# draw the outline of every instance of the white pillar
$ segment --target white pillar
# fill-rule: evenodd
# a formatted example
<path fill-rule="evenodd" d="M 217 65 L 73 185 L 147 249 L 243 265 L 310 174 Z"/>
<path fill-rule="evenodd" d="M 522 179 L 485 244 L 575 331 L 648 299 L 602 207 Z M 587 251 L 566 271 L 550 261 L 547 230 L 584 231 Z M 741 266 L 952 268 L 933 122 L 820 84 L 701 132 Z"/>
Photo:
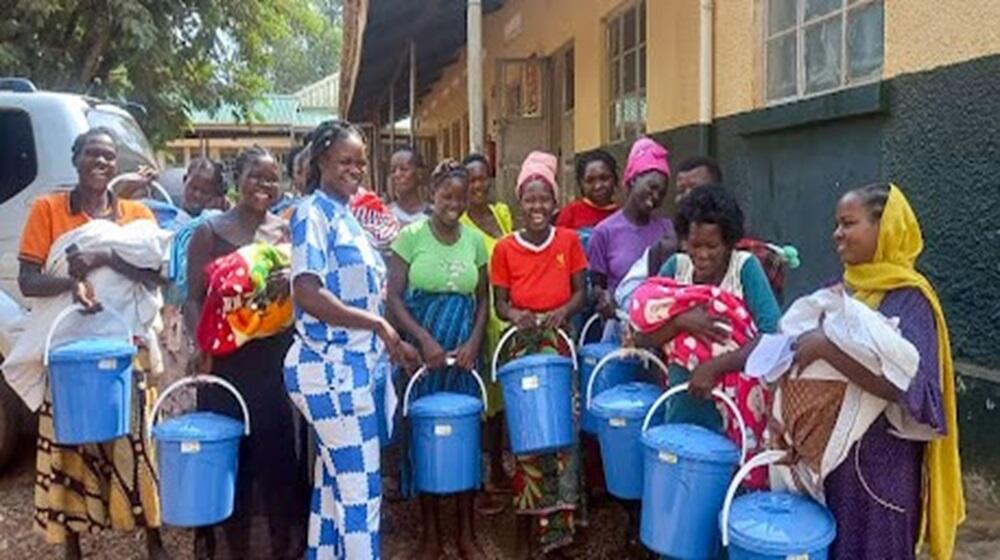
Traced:
<path fill-rule="evenodd" d="M 467 19 L 467 87 L 469 122 L 468 139 L 470 152 L 482 153 L 484 138 L 483 91 L 482 76 L 482 0 L 468 0 Z"/>

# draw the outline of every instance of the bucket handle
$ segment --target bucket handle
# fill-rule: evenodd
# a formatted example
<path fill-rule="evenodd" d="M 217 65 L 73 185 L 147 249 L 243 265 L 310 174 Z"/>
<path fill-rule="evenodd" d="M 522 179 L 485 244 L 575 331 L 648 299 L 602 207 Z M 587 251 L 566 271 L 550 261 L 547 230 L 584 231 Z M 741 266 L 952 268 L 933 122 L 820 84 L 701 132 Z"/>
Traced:
<path fill-rule="evenodd" d="M 195 384 L 212 384 L 222 386 L 236 399 L 241 409 L 244 420 L 244 435 L 249 436 L 251 431 L 250 416 L 248 407 L 242 395 L 231 383 L 220 377 L 209 374 L 199 374 L 182 378 L 173 383 L 158 396 L 149 415 L 146 431 L 147 440 L 151 441 L 152 432 L 159 410 L 171 393 L 184 386 Z"/>
<path fill-rule="evenodd" d="M 521 330 L 519 327 L 513 326 L 505 332 L 498 342 L 492 358 L 491 367 L 491 376 L 494 383 L 497 381 L 497 372 L 500 354 L 505 344 L 510 340 L 513 335 Z M 574 371 L 578 371 L 578 358 L 574 342 L 570 336 L 565 331 L 560 328 L 556 328 L 555 331 L 568 345 L 571 355 Z"/>
<path fill-rule="evenodd" d="M 738 408 L 733 400 L 720 389 L 716 388 L 712 390 L 712 395 L 722 401 L 730 410 L 734 415 L 740 428 L 741 436 L 741 451 L 739 464 L 743 465 L 746 460 L 748 452 L 748 447 L 747 428 L 744 420 Z M 690 383 L 683 383 L 669 389 L 655 401 L 646 414 L 642 427 L 643 434 L 647 431 L 657 409 L 665 403 L 668 399 L 677 394 L 688 390 Z"/>
<path fill-rule="evenodd" d="M 55 318 L 46 336 L 44 345 L 43 356 L 43 365 L 47 367 L 50 361 L 50 353 L 52 340 L 59 324 L 74 312 L 79 312 L 83 313 L 85 309 L 81 304 L 74 303 L 61 311 Z M 107 313 L 115 318 L 124 327 L 127 334 L 127 342 L 131 344 L 133 339 L 131 328 L 122 315 L 110 308 L 104 307 L 98 313 Z"/>
<path fill-rule="evenodd" d="M 720 527 L 723 547 L 729 547 L 729 538 L 728 525 L 731 507 L 737 491 L 743 480 L 755 469 L 762 466 L 769 465 L 781 460 L 787 455 L 787 451 L 777 450 L 768 450 L 757 455 L 741 467 L 734 477 L 727 491 L 720 517 Z"/>
<path fill-rule="evenodd" d="M 413 388 L 420 377 L 427 374 L 430 371 L 425 364 L 419 370 L 412 375 L 404 393 L 403 404 L 403 415 L 408 417 L 411 393 Z M 488 401 L 486 387 L 481 377 L 475 369 L 467 371 L 475 378 L 480 389 L 484 413 L 488 407 Z M 454 366 L 457 360 L 453 357 L 449 356 L 446 359 L 447 366 Z"/>
<path fill-rule="evenodd" d="M 653 362 L 663 373 L 665 380 L 668 376 L 668 368 L 664 362 L 657 356 L 648 350 L 639 348 L 619 348 L 603 357 L 596 365 L 588 381 L 586 392 L 586 410 L 592 409 L 592 394 L 596 379 L 600 371 L 613 360 L 631 357 L 636 357 L 646 362 Z"/>
<path fill-rule="evenodd" d="M 580 333 L 578 340 L 578 346 L 582 347 L 586 343 L 586 338 L 589 333 L 590 328 L 599 321 L 603 319 L 602 315 L 599 313 L 595 313 L 589 317 L 582 327 Z M 620 310 L 616 310 L 614 318 L 622 322 L 627 324 L 629 320 L 627 314 Z"/>

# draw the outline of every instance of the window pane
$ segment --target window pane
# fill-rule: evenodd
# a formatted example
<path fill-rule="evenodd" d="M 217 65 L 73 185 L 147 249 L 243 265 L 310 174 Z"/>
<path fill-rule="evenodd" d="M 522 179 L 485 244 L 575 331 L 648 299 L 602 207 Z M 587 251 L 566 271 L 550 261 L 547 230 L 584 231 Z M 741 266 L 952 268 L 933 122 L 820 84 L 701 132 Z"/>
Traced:
<path fill-rule="evenodd" d="M 847 45 L 848 55 L 848 80 L 858 80 L 877 76 L 881 74 L 884 54 L 884 19 L 882 2 L 876 2 L 848 12 Z"/>
<path fill-rule="evenodd" d="M 768 26 L 769 34 L 772 35 L 778 32 L 792 28 L 796 23 L 796 6 L 797 0 L 769 0 L 768 5 Z"/>
<path fill-rule="evenodd" d="M 635 47 L 637 36 L 637 21 L 635 9 L 634 7 L 626 11 L 623 16 L 624 24 L 623 34 L 624 40 L 623 47 L 625 50 Z"/>
<path fill-rule="evenodd" d="M 796 70 L 796 34 L 790 33 L 767 42 L 767 100 L 778 99 L 794 95 L 797 91 Z"/>
<path fill-rule="evenodd" d="M 805 9 L 804 22 L 814 18 L 830 14 L 837 9 L 843 7 L 843 0 L 805 0 Z"/>
<path fill-rule="evenodd" d="M 634 92 L 637 88 L 636 84 L 637 80 L 636 72 L 637 68 L 636 61 L 636 51 L 631 51 L 626 53 L 624 60 L 623 71 L 624 76 L 623 91 L 626 93 Z"/>
<path fill-rule="evenodd" d="M 610 82 L 611 86 L 611 96 L 612 100 L 616 99 L 621 96 L 620 71 L 620 63 L 621 59 L 612 60 Z"/>
<path fill-rule="evenodd" d="M 638 23 L 639 41 L 641 43 L 645 43 L 646 39 L 646 4 L 645 0 L 643 0 L 639 5 L 638 9 L 639 19 Z"/>
<path fill-rule="evenodd" d="M 805 93 L 813 93 L 834 88 L 840 85 L 841 63 L 841 40 L 842 18 L 836 17 L 806 28 L 804 44 L 805 52 Z"/>
<path fill-rule="evenodd" d="M 645 89 L 646 85 L 646 78 L 647 70 L 646 66 L 647 62 L 646 55 L 646 50 L 645 46 L 640 47 L 639 54 L 639 89 Z"/>

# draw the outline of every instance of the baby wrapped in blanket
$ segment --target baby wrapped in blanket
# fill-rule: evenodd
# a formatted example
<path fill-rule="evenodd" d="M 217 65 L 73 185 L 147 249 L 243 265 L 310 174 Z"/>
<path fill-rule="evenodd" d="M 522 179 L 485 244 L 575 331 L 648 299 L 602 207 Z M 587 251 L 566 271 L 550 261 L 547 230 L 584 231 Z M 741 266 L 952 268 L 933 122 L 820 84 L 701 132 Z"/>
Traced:
<path fill-rule="evenodd" d="M 801 370 L 787 363 L 765 374 L 766 379 L 777 383 L 772 409 L 771 448 L 789 450 L 793 463 L 771 467 L 771 487 L 807 493 L 822 503 L 824 478 L 845 460 L 851 448 L 883 412 L 901 433 L 906 431 L 904 415 L 899 407 L 861 389 L 825 361 L 820 360 Z M 796 336 L 820 327 L 832 343 L 875 375 L 882 377 L 904 393 L 918 370 L 919 355 L 916 349 L 899 331 L 896 320 L 889 319 L 848 294 L 840 286 L 820 290 L 795 302 L 779 322 L 782 335 Z"/>

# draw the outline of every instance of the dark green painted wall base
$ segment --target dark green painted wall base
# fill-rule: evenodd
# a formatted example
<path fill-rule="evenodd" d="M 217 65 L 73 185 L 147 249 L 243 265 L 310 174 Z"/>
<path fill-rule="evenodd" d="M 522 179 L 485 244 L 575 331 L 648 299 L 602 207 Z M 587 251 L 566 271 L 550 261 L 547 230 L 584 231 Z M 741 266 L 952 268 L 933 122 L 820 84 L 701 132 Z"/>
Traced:
<path fill-rule="evenodd" d="M 720 119 L 711 128 L 696 126 L 651 134 L 670 148 L 672 163 L 703 152 L 706 133 L 712 154 L 720 160 L 728 186 L 738 193 L 754 235 L 777 242 L 797 245 L 804 265 L 787 277 L 786 302 L 841 274 L 831 242 L 835 203 L 846 190 L 876 181 L 891 181 L 903 188 L 921 221 L 926 247 L 918 266 L 936 285 L 947 313 L 955 357 L 986 368 L 1000 369 L 1000 56 L 992 56 L 809 100 Z M 989 470 L 1000 481 L 1000 439 L 993 437 L 1000 422 L 1000 385 L 964 376 L 960 395 L 963 453 L 968 468 Z M 628 146 L 617 145 L 610 148 L 624 161 Z"/>

